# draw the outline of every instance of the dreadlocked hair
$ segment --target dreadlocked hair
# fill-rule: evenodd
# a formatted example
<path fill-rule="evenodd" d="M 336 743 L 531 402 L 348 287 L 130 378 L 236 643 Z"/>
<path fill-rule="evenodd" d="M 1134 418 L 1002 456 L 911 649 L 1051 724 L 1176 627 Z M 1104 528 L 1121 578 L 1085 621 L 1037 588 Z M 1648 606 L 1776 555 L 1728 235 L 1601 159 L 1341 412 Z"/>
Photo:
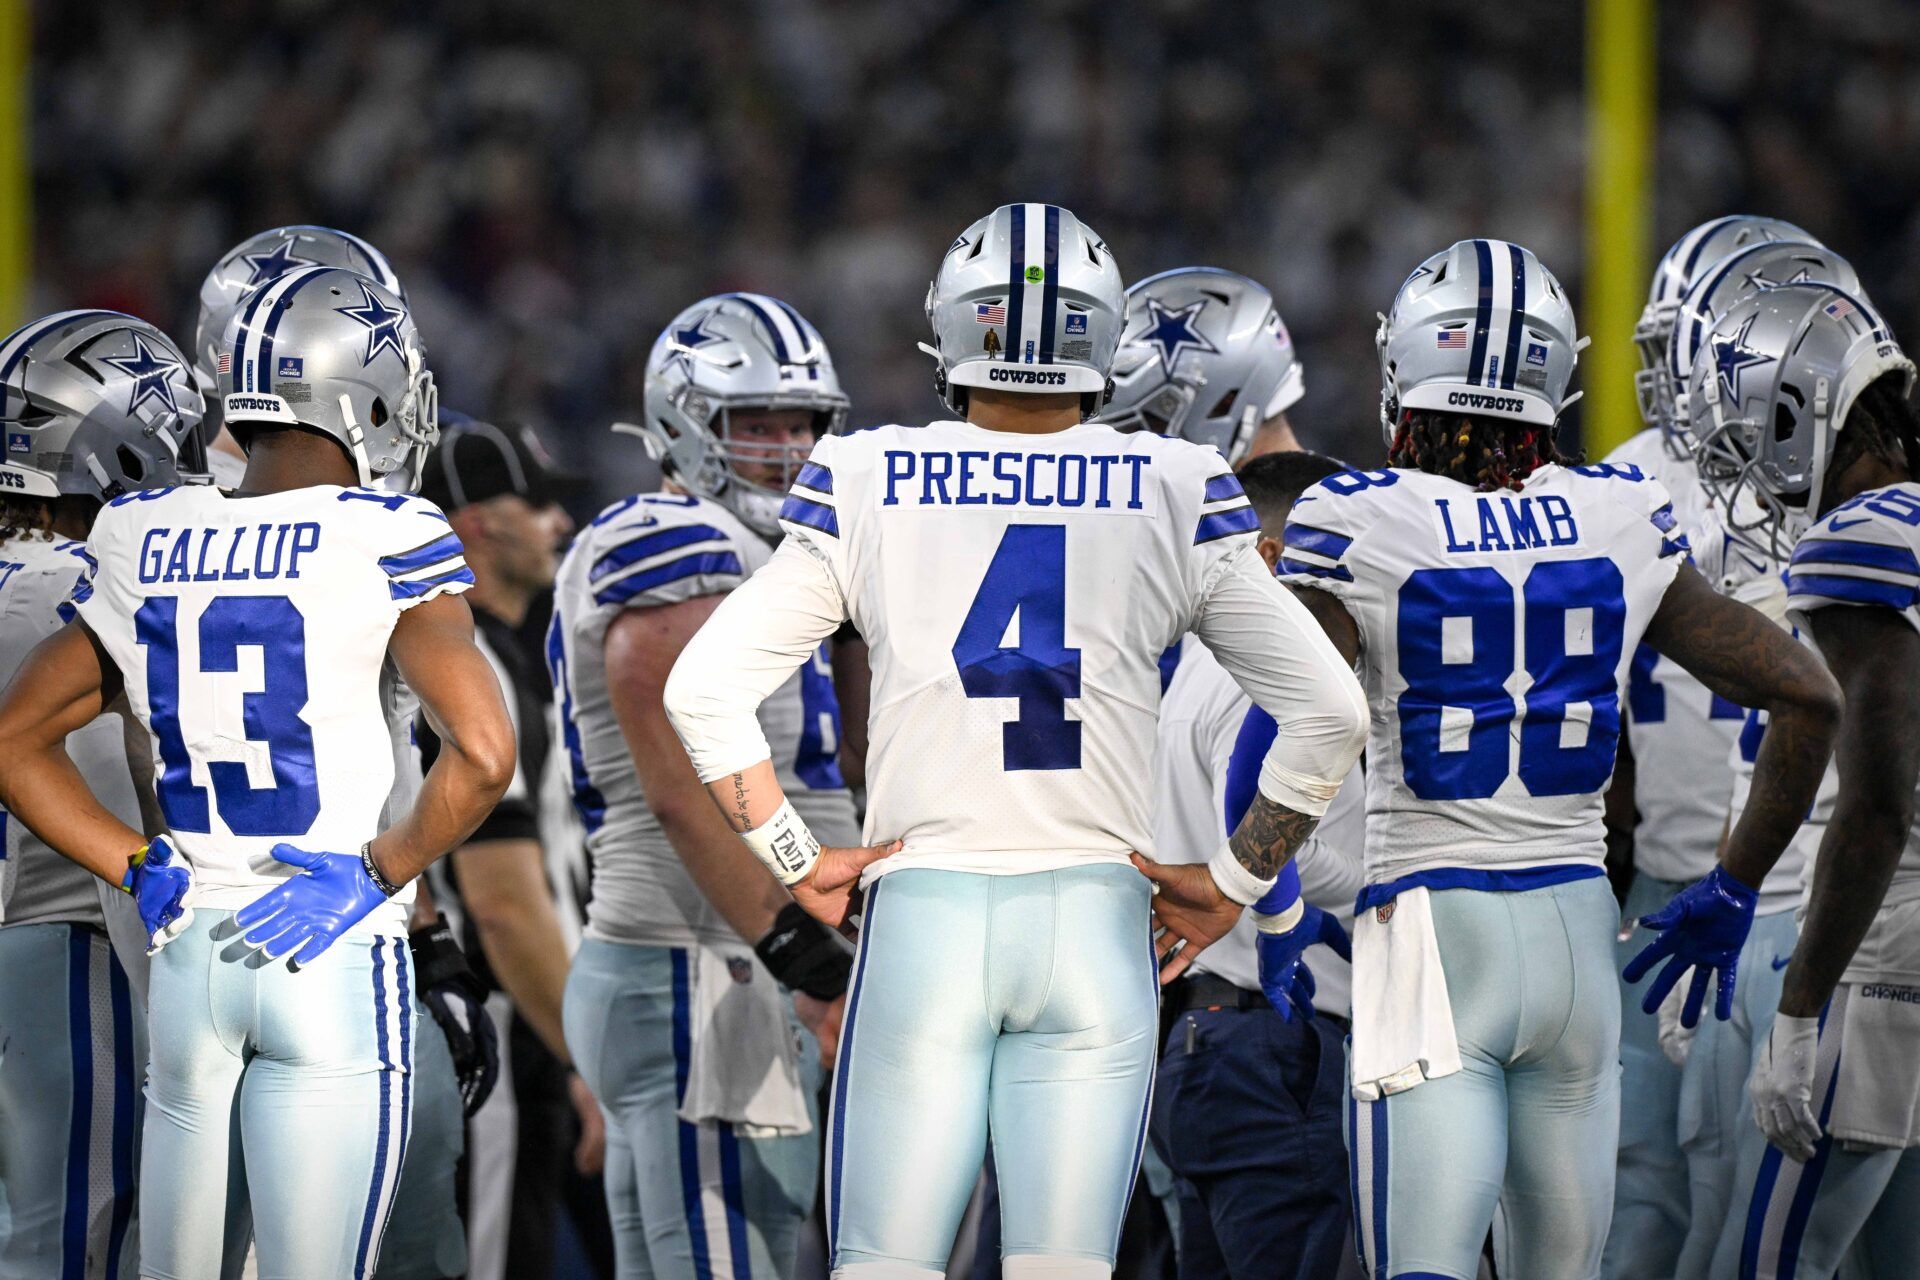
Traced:
<path fill-rule="evenodd" d="M 7 496 L 0 498 L 0 542 L 38 538 L 52 539 L 53 508 L 51 503 L 43 499 Z"/>
<path fill-rule="evenodd" d="M 1389 465 L 1446 476 L 1479 490 L 1520 489 L 1535 470 L 1548 463 L 1569 464 L 1579 461 L 1578 457 L 1563 455 L 1554 444 L 1552 427 L 1512 419 L 1404 408 L 1389 454 Z"/>
<path fill-rule="evenodd" d="M 1904 465 L 1911 477 L 1920 478 L 1920 412 L 1905 392 L 1905 373 L 1895 371 L 1882 374 L 1861 391 L 1848 412 L 1842 429 L 1837 434 L 1833 456 L 1827 465 L 1826 475 L 1836 478 L 1862 456 L 1877 455 L 1892 465 Z"/>

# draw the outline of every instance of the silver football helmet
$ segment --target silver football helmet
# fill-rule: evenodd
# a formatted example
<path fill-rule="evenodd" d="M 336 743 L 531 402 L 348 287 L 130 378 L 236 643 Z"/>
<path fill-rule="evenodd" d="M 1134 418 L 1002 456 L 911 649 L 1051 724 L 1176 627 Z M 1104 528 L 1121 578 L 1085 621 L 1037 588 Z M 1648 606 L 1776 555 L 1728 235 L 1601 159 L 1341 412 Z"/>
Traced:
<path fill-rule="evenodd" d="M 406 294 L 386 257 L 373 245 L 349 233 L 319 226 L 292 225 L 259 232 L 227 251 L 202 282 L 194 342 L 194 366 L 203 391 L 211 397 L 219 394 L 219 379 L 228 371 L 220 369 L 218 358 L 229 321 L 243 294 L 292 271 L 311 266 L 343 267 L 371 278 L 406 304 Z"/>
<path fill-rule="evenodd" d="M 122 493 L 200 478 L 205 469 L 199 431 L 204 406 L 187 361 L 171 340 L 149 323 L 114 311 L 84 310 L 49 315 L 22 327 L 0 342 L 0 428 L 4 428 L 4 451 L 0 451 L 0 492 L 47 498 L 77 494 L 106 501 Z"/>
<path fill-rule="evenodd" d="M 341 267 L 306 267 L 282 276 L 247 293 L 229 321 L 220 356 L 231 370 L 224 380 L 224 421 L 244 450 L 257 426 L 299 427 L 336 439 L 351 455 L 363 486 L 393 475 L 407 491 L 416 488 L 423 459 L 438 438 L 437 396 L 411 312 L 397 294 L 367 277 Z"/>
<path fill-rule="evenodd" d="M 670 476 L 691 493 L 720 502 L 755 530 L 771 538 L 779 533 L 778 515 L 787 492 L 811 448 L 777 449 L 735 438 L 730 415 L 743 410 L 805 410 L 814 414 L 814 438 L 842 430 L 849 407 L 827 348 L 818 331 L 789 304 L 762 294 L 733 293 L 707 298 L 680 312 L 659 336 L 649 354 L 645 377 L 643 425 L 617 424 L 615 429 L 639 434 Z M 742 462 L 779 465 L 780 480 L 770 485 L 748 481 L 734 466 Z"/>
<path fill-rule="evenodd" d="M 964 415 L 968 387 L 1032 393 L 1077 393 L 1092 397 L 1088 417 L 1111 395 L 1110 377 L 1128 306 L 1120 271 L 1104 241 L 1069 211 L 1051 203 L 1006 204 L 968 227 L 950 246 L 927 292 L 924 308 L 934 333 L 935 345 L 920 344 L 938 363 L 936 391 L 954 413 Z"/>
<path fill-rule="evenodd" d="M 1676 417 L 1676 399 L 1684 391 L 1687 366 L 1682 367 L 1677 381 L 1668 368 L 1669 340 L 1680 305 L 1689 288 L 1727 256 L 1751 245 L 1773 241 L 1791 241 L 1818 245 L 1819 241 L 1795 225 L 1776 219 L 1750 215 L 1730 215 L 1707 221 L 1689 230 L 1666 251 L 1656 268 L 1646 304 L 1633 334 L 1642 362 L 1635 378 L 1641 416 L 1646 425 L 1660 428 L 1670 456 L 1680 459 L 1688 455 L 1688 443 L 1675 435 L 1676 429 L 1684 430 L 1685 421 Z"/>
<path fill-rule="evenodd" d="M 1479 239 L 1462 241 L 1424 261 L 1404 282 L 1375 334 L 1382 376 L 1382 427 L 1390 449 L 1404 408 L 1416 408 L 1512 418 L 1549 427 L 1581 393 L 1567 393 L 1584 339 L 1577 338 L 1574 313 L 1558 281 L 1531 252 L 1511 242 Z"/>
<path fill-rule="evenodd" d="M 1143 429 L 1216 447 L 1232 463 L 1239 463 L 1260 424 L 1299 401 L 1304 393 L 1303 373 L 1288 332 L 1267 289 L 1243 275 L 1215 268 L 1195 267 L 1162 272 L 1127 289 L 1127 321 L 1113 365 L 1114 395 L 1098 419 L 1125 431 Z"/>
<path fill-rule="evenodd" d="M 1798 283 L 1759 290 L 1736 302 L 1710 326 L 1689 376 L 1687 398 L 1702 483 L 1719 507 L 1731 537 L 1784 563 L 1797 539 L 1820 510 L 1827 468 L 1837 437 L 1859 392 L 1884 374 L 1897 374 L 1910 392 L 1916 369 L 1863 297 L 1825 283 Z"/>
<path fill-rule="evenodd" d="M 1723 257 L 1714 268 L 1701 274 L 1676 308 L 1667 347 L 1666 378 L 1674 393 L 1670 429 L 1676 447 L 1691 451 L 1695 443 L 1690 434 L 1691 417 L 1686 399 L 1692 368 L 1713 324 L 1737 301 L 1761 289 L 1790 283 L 1827 282 L 1858 298 L 1866 298 L 1856 273 L 1848 262 L 1828 248 L 1806 241 L 1761 241 Z"/>

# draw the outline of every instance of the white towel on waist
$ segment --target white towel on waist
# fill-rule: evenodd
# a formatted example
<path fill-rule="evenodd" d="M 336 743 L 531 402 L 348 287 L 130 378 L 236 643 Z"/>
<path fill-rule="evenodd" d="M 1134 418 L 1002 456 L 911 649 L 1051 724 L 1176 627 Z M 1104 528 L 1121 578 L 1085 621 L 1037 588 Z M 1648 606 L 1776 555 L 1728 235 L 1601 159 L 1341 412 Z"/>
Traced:
<path fill-rule="evenodd" d="M 809 1133 L 813 1127 L 800 1074 L 789 998 L 748 947 L 741 945 L 693 947 L 689 999 L 690 1058 L 687 1087 L 677 1112 L 687 1122 L 725 1121 L 740 1127 L 742 1136 L 766 1137 Z"/>
<path fill-rule="evenodd" d="M 1424 886 L 1404 889 L 1392 902 L 1364 911 L 1356 918 L 1353 936 L 1353 1011 L 1350 1084 L 1355 1099 L 1370 1102 L 1460 1070 L 1462 1066 L 1446 983 L 1434 933 L 1429 892 Z"/>

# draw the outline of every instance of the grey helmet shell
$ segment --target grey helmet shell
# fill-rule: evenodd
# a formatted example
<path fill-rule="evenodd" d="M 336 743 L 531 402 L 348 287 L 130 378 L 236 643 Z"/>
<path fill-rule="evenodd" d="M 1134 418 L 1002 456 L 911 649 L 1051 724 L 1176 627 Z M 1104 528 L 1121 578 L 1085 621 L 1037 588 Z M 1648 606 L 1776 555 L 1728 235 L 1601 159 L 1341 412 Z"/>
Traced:
<path fill-rule="evenodd" d="M 972 224 L 950 245 L 928 290 L 924 307 L 936 341 L 925 349 L 937 360 L 936 389 L 950 409 L 963 415 L 967 388 L 978 387 L 1025 393 L 1078 393 L 1091 397 L 1094 412 L 1107 398 L 1115 354 L 1126 319 L 1127 299 L 1119 269 L 1105 242 L 1070 211 L 1049 203 L 1006 204 Z"/>
<path fill-rule="evenodd" d="M 1729 534 L 1747 546 L 1783 562 L 1822 504 L 1834 444 L 1860 391 L 1880 377 L 1895 373 L 1910 392 L 1916 369 L 1864 298 L 1826 283 L 1799 283 L 1758 290 L 1733 303 L 1710 327 L 1689 376 L 1687 401 L 1702 483 L 1719 508 Z"/>
<path fill-rule="evenodd" d="M 1113 366 L 1114 395 L 1098 419 L 1123 430 L 1143 429 L 1216 447 L 1232 464 L 1241 461 L 1259 425 L 1298 402 L 1304 393 L 1303 371 L 1287 329 L 1267 288 L 1242 275 L 1211 267 L 1189 267 L 1162 273 L 1136 283 L 1127 290 L 1127 320 Z"/>
<path fill-rule="evenodd" d="M 363 486 L 390 476 L 413 490 L 426 454 L 438 438 L 437 395 L 425 361 L 425 349 L 407 305 L 398 295 L 370 278 L 343 268 L 310 266 L 279 277 L 246 294 L 230 320 L 220 356 L 229 371 L 222 378 L 225 423 L 245 449 L 256 425 L 300 427 L 336 439 L 352 457 Z"/>
<path fill-rule="evenodd" d="M 229 321 L 243 294 L 292 271 L 311 266 L 343 267 L 368 276 L 405 302 L 407 296 L 386 256 L 370 243 L 347 232 L 319 226 L 291 225 L 258 232 L 227 251 L 207 275 L 201 285 L 193 351 L 195 370 L 208 397 L 218 395 L 218 358 Z"/>
<path fill-rule="evenodd" d="M 1668 365 L 1669 341 L 1683 298 L 1692 286 L 1728 255 L 1755 244 L 1783 241 L 1818 244 L 1816 239 L 1795 225 L 1782 220 L 1752 215 L 1729 215 L 1705 221 L 1684 234 L 1665 252 L 1655 270 L 1647 301 L 1633 335 L 1642 363 L 1636 375 L 1636 390 L 1642 417 L 1646 425 L 1661 429 L 1671 457 L 1686 457 L 1688 445 L 1675 431 L 1685 427 L 1684 417 L 1676 417 L 1676 400 L 1684 390 L 1688 365 L 1682 365 L 1677 379 Z"/>
<path fill-rule="evenodd" d="M 652 453 L 675 482 L 693 494 L 721 503 L 763 536 L 778 536 L 778 512 L 807 451 L 771 459 L 762 447 L 746 446 L 733 438 L 729 420 L 734 411 L 802 409 L 815 414 L 815 438 L 844 429 L 849 403 L 840 385 L 828 348 L 816 328 L 787 303 L 763 294 L 733 293 L 708 297 L 680 312 L 658 336 L 648 357 L 644 391 L 645 422 L 638 428 Z M 733 468 L 735 461 L 781 462 L 784 481 L 777 485 L 754 484 Z"/>
<path fill-rule="evenodd" d="M 145 321 L 114 311 L 80 310 L 41 317 L 0 341 L 0 425 L 5 439 L 0 451 L 0 492 L 50 498 L 73 494 L 106 501 L 130 491 L 174 485 L 205 472 L 198 433 L 205 407 L 186 358 L 169 338 Z"/>
<path fill-rule="evenodd" d="M 1402 409 L 1413 408 L 1511 418 L 1550 427 L 1579 395 L 1568 391 L 1581 346 L 1570 302 L 1560 284 L 1530 250 L 1506 241 L 1478 239 L 1461 241 L 1424 261 L 1404 282 L 1375 334 L 1382 379 L 1381 415 L 1384 438 L 1391 449 Z"/>

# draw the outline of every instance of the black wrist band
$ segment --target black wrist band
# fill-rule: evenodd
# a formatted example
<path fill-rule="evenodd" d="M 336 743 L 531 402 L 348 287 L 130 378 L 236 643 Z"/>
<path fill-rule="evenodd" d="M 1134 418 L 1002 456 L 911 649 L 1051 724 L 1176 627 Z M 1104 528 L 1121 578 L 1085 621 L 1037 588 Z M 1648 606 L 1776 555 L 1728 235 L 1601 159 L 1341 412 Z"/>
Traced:
<path fill-rule="evenodd" d="M 846 992 L 852 965 L 852 953 L 824 926 L 812 918 L 795 902 L 781 909 L 772 927 L 755 945 L 755 954 L 782 985 L 820 1000 L 833 1000 Z"/>
<path fill-rule="evenodd" d="M 361 862 L 366 873 L 376 888 L 389 898 L 397 894 L 402 886 L 396 885 L 389 881 L 378 866 L 371 853 L 371 842 L 368 842 L 361 851 Z"/>

